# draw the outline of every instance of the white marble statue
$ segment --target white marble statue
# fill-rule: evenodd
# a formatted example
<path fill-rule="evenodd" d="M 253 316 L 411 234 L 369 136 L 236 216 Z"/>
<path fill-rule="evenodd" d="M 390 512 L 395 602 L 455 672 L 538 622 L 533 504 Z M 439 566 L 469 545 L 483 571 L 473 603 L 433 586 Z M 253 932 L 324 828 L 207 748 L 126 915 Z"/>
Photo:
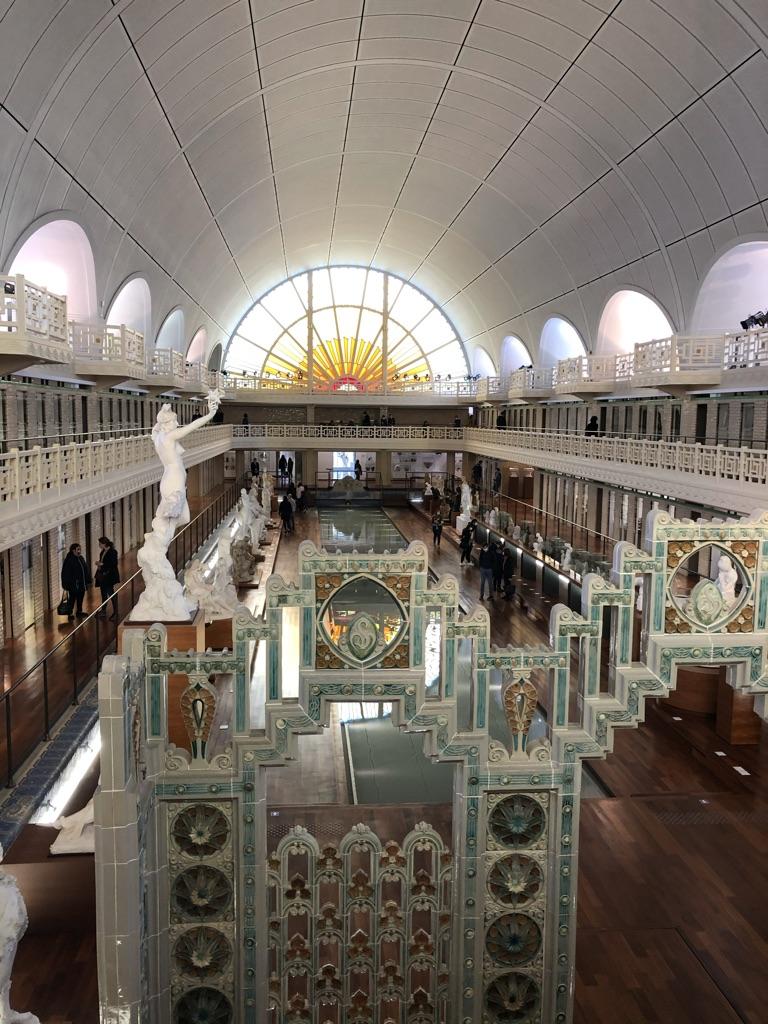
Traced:
<path fill-rule="evenodd" d="M 25 904 L 16 880 L 13 876 L 0 869 L 0 1024 L 40 1024 L 39 1018 L 30 1012 L 24 1013 L 11 1010 L 10 1003 L 11 976 L 18 944 L 26 931 L 28 920 Z M 3 851 L 0 845 L 0 861 L 2 861 Z"/>
<path fill-rule="evenodd" d="M 488 520 L 488 525 L 493 529 L 498 531 L 499 523 L 499 507 L 494 507 L 490 512 Z"/>
<path fill-rule="evenodd" d="M 430 477 L 425 475 L 424 499 L 431 499 L 431 493 L 432 487 Z"/>
<path fill-rule="evenodd" d="M 571 543 L 565 543 L 563 552 L 560 564 L 560 568 L 564 570 L 571 568 L 572 555 L 573 549 Z"/>
<path fill-rule="evenodd" d="M 237 529 L 235 535 L 236 540 L 250 539 L 251 533 L 251 527 L 255 517 L 251 503 L 248 496 L 248 493 L 244 487 L 240 493 L 240 499 L 237 506 L 235 517 L 237 525 Z"/>
<path fill-rule="evenodd" d="M 513 527 L 511 536 L 514 543 L 519 544 L 521 537 L 521 528 L 517 523 Z"/>
<path fill-rule="evenodd" d="M 469 516 L 471 512 L 472 502 L 472 495 L 471 488 L 467 481 L 462 479 L 461 488 L 461 510 L 463 514 Z"/>
<path fill-rule="evenodd" d="M 144 578 L 145 588 L 129 618 L 134 621 L 185 621 L 195 610 L 184 594 L 183 589 L 167 557 L 168 548 L 177 529 L 191 521 L 186 492 L 186 472 L 183 460 L 184 450 L 180 443 L 180 439 L 212 420 L 220 404 L 221 394 L 218 390 L 208 394 L 208 413 L 181 427 L 174 412 L 168 404 L 164 404 L 158 414 L 152 435 L 156 451 L 164 468 L 160 484 L 161 499 L 152 522 L 152 531 L 144 535 L 144 544 L 136 556 Z"/>
<path fill-rule="evenodd" d="M 50 853 L 54 855 L 95 853 L 94 803 L 92 799 L 79 811 L 69 816 L 58 818 L 52 826 L 59 829 L 59 834 L 50 848 Z"/>
<path fill-rule="evenodd" d="M 635 607 L 638 612 L 642 612 L 643 608 L 643 577 L 640 576 L 635 577 L 634 585 L 636 594 L 635 603 Z"/>
<path fill-rule="evenodd" d="M 231 548 L 232 563 L 233 563 L 232 576 L 235 586 L 250 583 L 256 575 L 257 561 L 252 552 L 249 539 L 241 539 L 232 543 Z"/>
<path fill-rule="evenodd" d="M 274 482 L 271 474 L 265 473 L 262 477 L 262 493 L 261 502 L 268 521 L 271 517 L 272 513 L 272 500 L 274 489 Z"/>
<path fill-rule="evenodd" d="M 723 599 L 723 603 L 726 608 L 730 607 L 736 602 L 737 598 L 735 587 L 738 581 L 738 574 L 729 556 L 723 555 L 719 559 L 717 564 L 718 574 L 716 585 Z"/>
<path fill-rule="evenodd" d="M 186 593 L 203 612 L 206 622 L 211 622 L 217 619 L 230 618 L 235 612 L 238 606 L 237 593 L 230 576 L 228 580 L 223 573 L 217 578 L 216 572 L 209 583 L 205 578 L 204 564 L 198 559 L 193 559 L 185 572 L 184 580 Z"/>
<path fill-rule="evenodd" d="M 537 557 L 542 557 L 543 551 L 543 536 L 537 531 L 533 546 L 533 550 Z"/>
<path fill-rule="evenodd" d="M 251 507 L 255 516 L 262 515 L 264 511 L 259 499 L 258 493 L 259 489 L 256 478 L 253 479 L 249 493 L 249 499 Z"/>

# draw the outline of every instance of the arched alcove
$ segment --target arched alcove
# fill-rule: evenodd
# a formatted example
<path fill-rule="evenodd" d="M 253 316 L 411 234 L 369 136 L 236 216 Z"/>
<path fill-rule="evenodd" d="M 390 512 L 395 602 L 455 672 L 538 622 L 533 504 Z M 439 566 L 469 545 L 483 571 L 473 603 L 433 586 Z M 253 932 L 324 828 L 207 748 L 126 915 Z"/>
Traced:
<path fill-rule="evenodd" d="M 494 362 L 486 350 L 481 346 L 475 346 L 472 351 L 472 368 L 473 374 L 479 374 L 483 377 L 493 377 L 497 375 L 497 370 Z"/>
<path fill-rule="evenodd" d="M 501 374 L 504 375 L 514 372 L 523 366 L 531 365 L 533 361 L 527 347 L 519 337 L 512 335 L 506 337 L 502 343 L 501 362 Z"/>
<path fill-rule="evenodd" d="M 200 363 L 204 361 L 207 347 L 208 335 L 206 328 L 200 327 L 194 334 L 187 350 L 186 359 L 188 363 Z"/>
<path fill-rule="evenodd" d="M 545 367 L 554 366 L 559 360 L 587 354 L 586 347 L 579 333 L 573 325 L 562 317 L 555 316 L 548 319 L 544 325 L 540 337 L 538 365 Z"/>
<path fill-rule="evenodd" d="M 155 343 L 155 349 L 174 349 L 178 351 L 184 351 L 184 332 L 185 328 L 183 311 L 179 308 L 175 308 L 167 315 L 160 328 Z"/>
<path fill-rule="evenodd" d="M 613 294 L 607 302 L 603 310 L 598 328 L 596 354 L 605 355 L 632 352 L 636 344 L 669 337 L 675 332 L 673 326 L 660 306 L 651 297 L 632 289 L 623 289 Z"/>
<path fill-rule="evenodd" d="M 213 348 L 208 359 L 208 369 L 214 371 L 219 371 L 221 368 L 222 353 L 223 351 L 221 342 L 218 342 Z"/>
<path fill-rule="evenodd" d="M 699 290 L 690 325 L 691 333 L 708 333 L 740 329 L 740 322 L 756 312 L 768 308 L 768 240 L 739 243 L 731 248 L 716 261 L 705 276 Z"/>
<path fill-rule="evenodd" d="M 119 290 L 113 300 L 106 314 L 106 322 L 110 324 L 123 324 L 139 332 L 146 338 L 151 331 L 151 293 L 146 279 L 137 276 L 127 281 Z"/>
<path fill-rule="evenodd" d="M 97 320 L 98 308 L 94 257 L 89 239 L 81 226 L 72 219 L 48 219 L 38 228 L 31 231 L 18 250 L 9 269 L 9 274 L 21 274 L 34 283 L 58 294 L 67 295 L 68 317 L 79 320 Z"/>

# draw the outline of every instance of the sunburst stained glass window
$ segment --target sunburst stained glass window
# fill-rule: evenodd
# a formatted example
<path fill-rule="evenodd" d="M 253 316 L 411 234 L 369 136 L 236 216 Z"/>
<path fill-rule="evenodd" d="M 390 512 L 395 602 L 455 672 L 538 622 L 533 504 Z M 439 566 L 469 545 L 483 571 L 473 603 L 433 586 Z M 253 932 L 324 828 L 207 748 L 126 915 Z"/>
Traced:
<path fill-rule="evenodd" d="M 264 295 L 243 318 L 228 343 L 223 366 L 229 372 L 243 372 L 267 379 L 310 381 L 315 389 L 333 391 L 378 389 L 385 377 L 390 388 L 434 380 L 463 380 L 469 371 L 462 343 L 448 318 L 427 296 L 407 282 L 391 274 L 372 269 L 355 267 L 330 267 L 305 272 L 288 279 Z"/>

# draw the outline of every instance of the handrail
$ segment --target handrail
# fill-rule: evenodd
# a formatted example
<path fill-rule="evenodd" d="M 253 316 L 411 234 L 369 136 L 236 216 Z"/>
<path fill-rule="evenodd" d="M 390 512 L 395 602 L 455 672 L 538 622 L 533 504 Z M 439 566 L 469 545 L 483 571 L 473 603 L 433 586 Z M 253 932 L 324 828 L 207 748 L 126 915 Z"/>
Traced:
<path fill-rule="evenodd" d="M 6 784 L 10 788 L 13 784 L 14 767 L 12 733 L 11 700 L 14 695 L 31 676 L 42 668 L 44 726 L 42 740 L 49 739 L 51 726 L 56 723 L 50 720 L 49 703 L 48 662 L 68 644 L 72 646 L 73 697 L 72 704 L 77 705 L 80 691 L 76 657 L 78 636 L 82 639 L 84 630 L 90 625 L 95 625 L 96 655 L 97 671 L 100 658 L 111 647 L 112 639 L 102 651 L 99 641 L 99 613 L 113 601 L 111 595 L 69 632 L 56 645 L 25 671 L 5 690 L 0 694 L 0 708 L 5 710 L 6 726 L 5 730 Z M 229 486 L 174 535 L 169 558 L 177 572 L 179 568 L 179 539 L 184 538 L 181 547 L 182 565 L 206 538 L 200 534 L 204 519 L 211 525 L 211 513 L 220 513 L 212 525 L 216 524 L 237 501 L 238 485 L 234 483 Z M 141 570 L 137 570 L 113 591 L 119 607 L 119 597 L 130 589 L 132 609 L 135 603 L 136 581 L 141 575 Z M 194 547 L 186 542 L 186 537 L 192 537 L 193 529 L 197 525 L 197 543 Z M 32 751 L 26 751 L 20 759 L 22 763 Z"/>

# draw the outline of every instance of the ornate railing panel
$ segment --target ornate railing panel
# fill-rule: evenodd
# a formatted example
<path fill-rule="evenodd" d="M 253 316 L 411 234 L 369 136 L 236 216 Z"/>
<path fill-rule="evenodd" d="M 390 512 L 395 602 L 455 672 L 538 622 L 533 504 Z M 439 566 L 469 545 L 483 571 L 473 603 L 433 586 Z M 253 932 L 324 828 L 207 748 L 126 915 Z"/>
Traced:
<path fill-rule="evenodd" d="M 322 846 L 301 827 L 292 828 L 268 860 L 270 1017 L 272 1024 L 305 1021 L 310 1024 L 366 1024 L 375 1020 L 395 1024 L 432 1024 L 448 1020 L 448 981 L 450 956 L 451 854 L 437 831 L 422 822 L 401 842 L 384 842 L 365 825 L 355 826 L 338 844 Z"/>

